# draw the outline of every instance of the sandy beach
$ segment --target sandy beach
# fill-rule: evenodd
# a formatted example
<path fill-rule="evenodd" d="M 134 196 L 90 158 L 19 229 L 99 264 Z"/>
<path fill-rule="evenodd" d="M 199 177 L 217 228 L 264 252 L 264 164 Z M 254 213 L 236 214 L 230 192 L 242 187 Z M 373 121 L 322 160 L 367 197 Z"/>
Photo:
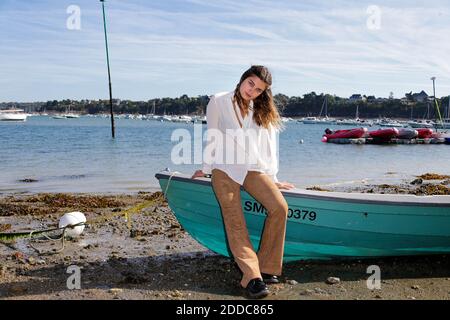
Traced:
<path fill-rule="evenodd" d="M 146 201 L 160 199 L 161 193 L 140 192 L 134 195 L 55 194 L 11 195 L 0 197 L 0 232 L 6 233 L 56 227 L 59 219 L 65 212 L 82 211 L 90 222 L 96 220 L 98 224 L 88 225 L 78 239 L 66 241 L 64 251 L 57 253 L 62 241 L 34 241 L 31 247 L 28 239 L 0 242 L 0 299 L 7 299 L 226 299 L 244 299 L 239 283 L 240 276 L 238 268 L 231 259 L 217 255 L 200 245 L 187 234 L 176 220 L 166 202 L 158 201 L 131 216 L 131 220 L 127 223 L 123 212 Z M 431 256 L 385 258 L 381 259 L 321 262 L 310 261 L 285 263 L 282 283 L 271 286 L 271 294 L 267 299 L 303 300 L 308 299 L 332 300 L 339 299 L 431 299 L 450 300 L 450 255 Z M 360 186 L 344 191 L 353 192 L 431 194 L 441 194 L 450 195 L 450 177 L 429 175 L 394 185 Z M 381 272 L 381 288 L 370 290 L 367 286 L 367 280 L 371 274 L 366 271 L 370 265 L 379 265 Z M 81 269 L 80 289 L 68 289 L 68 284 L 70 265 Z"/>

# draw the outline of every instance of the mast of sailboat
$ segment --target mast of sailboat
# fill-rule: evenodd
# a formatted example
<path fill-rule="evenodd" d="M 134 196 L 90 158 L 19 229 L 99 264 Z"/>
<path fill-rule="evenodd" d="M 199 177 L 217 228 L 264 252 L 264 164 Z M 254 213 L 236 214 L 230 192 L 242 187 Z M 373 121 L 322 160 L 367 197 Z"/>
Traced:
<path fill-rule="evenodd" d="M 325 99 L 323 101 L 320 112 L 318 117 L 320 118 L 322 115 L 322 111 L 323 111 L 326 99 L 326 96 Z"/>
<path fill-rule="evenodd" d="M 448 99 L 447 111 L 446 116 L 447 120 L 449 120 L 450 118 L 450 96 L 449 94 Z"/>
<path fill-rule="evenodd" d="M 439 120 L 436 122 L 440 123 L 439 122 L 443 125 L 443 123 L 442 116 L 441 116 L 439 104 L 436 98 L 435 83 L 436 77 L 432 76 L 431 79 L 433 82 L 433 99 L 434 105 L 436 108 L 436 118 Z"/>

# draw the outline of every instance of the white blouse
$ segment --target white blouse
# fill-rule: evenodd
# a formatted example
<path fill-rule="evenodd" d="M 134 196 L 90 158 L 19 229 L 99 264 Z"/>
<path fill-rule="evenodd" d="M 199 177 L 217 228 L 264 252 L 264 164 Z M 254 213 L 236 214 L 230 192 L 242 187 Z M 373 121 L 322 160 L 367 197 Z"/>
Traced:
<path fill-rule="evenodd" d="M 253 101 L 250 102 L 249 112 L 243 119 L 238 105 L 233 103 L 234 91 L 225 93 L 219 93 L 211 97 L 206 111 L 207 117 L 207 139 L 206 146 L 203 153 L 203 164 L 202 171 L 206 174 L 211 174 L 212 169 L 220 169 L 229 175 L 234 180 L 242 186 L 248 171 L 258 171 L 267 174 L 272 178 L 274 182 L 278 182 L 276 175 L 278 171 L 278 130 L 271 126 L 267 129 L 258 125 L 253 119 Z"/>

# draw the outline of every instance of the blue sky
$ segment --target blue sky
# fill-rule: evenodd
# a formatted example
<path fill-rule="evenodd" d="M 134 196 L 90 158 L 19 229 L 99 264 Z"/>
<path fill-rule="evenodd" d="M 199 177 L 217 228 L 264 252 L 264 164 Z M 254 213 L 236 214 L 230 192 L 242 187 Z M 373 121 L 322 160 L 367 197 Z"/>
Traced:
<path fill-rule="evenodd" d="M 264 64 L 271 69 L 274 77 L 273 92 L 299 96 L 312 91 L 347 96 L 357 93 L 387 97 L 391 90 L 398 99 L 407 92 L 424 90 L 432 95 L 432 76 L 436 76 L 436 96 L 450 95 L 450 5 L 448 1 L 310 1 L 279 0 L 275 1 L 253 0 L 156 0 L 152 1 L 134 0 L 127 1 L 107 0 L 106 4 L 113 90 L 113 96 L 121 99 L 147 100 L 156 97 L 174 97 L 186 94 L 193 96 L 233 90 L 242 72 L 252 64 Z M 102 99 L 108 97 L 107 76 L 100 1 L 93 0 L 71 0 L 23 1 L 1 0 L 0 5 L 0 101 L 43 101 L 55 99 Z M 65 26 L 71 14 L 66 11 L 71 4 L 80 7 L 80 30 L 70 30 Z"/>

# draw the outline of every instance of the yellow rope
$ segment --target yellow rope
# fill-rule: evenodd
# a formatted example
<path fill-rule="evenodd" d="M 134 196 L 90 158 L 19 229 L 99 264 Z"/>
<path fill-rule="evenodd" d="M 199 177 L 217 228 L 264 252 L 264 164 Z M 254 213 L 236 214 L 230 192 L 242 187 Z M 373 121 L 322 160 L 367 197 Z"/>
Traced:
<path fill-rule="evenodd" d="M 131 229 L 132 225 L 132 215 L 138 213 L 144 209 L 153 205 L 161 204 L 164 202 L 164 198 L 160 195 L 153 199 L 145 201 L 130 208 L 123 211 L 117 212 L 102 216 L 98 218 L 87 221 L 86 224 L 91 225 L 98 224 L 108 220 L 115 217 L 123 216 L 128 228 Z"/>
<path fill-rule="evenodd" d="M 437 99 L 435 99 L 435 104 L 438 114 L 440 122 L 443 123 L 442 118 L 440 111 L 440 109 L 439 105 L 437 101 Z"/>
<path fill-rule="evenodd" d="M 75 225 L 68 225 L 64 227 L 60 228 L 55 228 L 43 230 L 34 230 L 30 232 L 4 233 L 0 233 L 0 241 L 9 241 L 21 238 L 28 238 L 30 239 L 35 236 L 40 236 L 46 233 L 63 230 L 77 226 L 86 225 L 92 225 L 101 223 L 118 216 L 124 216 L 128 228 L 131 229 L 132 225 L 132 215 L 138 213 L 143 209 L 152 205 L 161 204 L 165 201 L 161 194 L 153 199 L 145 201 L 128 209 L 124 211 L 116 212 L 106 215 L 104 215 L 98 218 L 90 220 L 84 223 L 80 223 Z"/>
<path fill-rule="evenodd" d="M 173 172 L 169 178 L 164 193 L 160 193 L 154 198 L 150 200 L 145 201 L 130 208 L 124 211 L 116 212 L 85 222 L 80 223 L 73 225 L 68 225 L 64 227 L 44 230 L 34 230 L 28 233 L 0 233 L 0 241 L 9 241 L 28 236 L 30 243 L 31 247 L 35 250 L 40 254 L 49 254 L 39 250 L 32 245 L 31 242 L 33 236 L 41 235 L 45 235 L 49 240 L 49 237 L 45 234 L 48 232 L 63 230 L 61 238 L 55 240 L 62 239 L 62 248 L 56 251 L 51 253 L 58 253 L 63 251 L 65 247 L 65 239 L 66 229 L 73 228 L 77 226 L 98 224 L 118 216 L 124 216 L 124 219 L 127 224 L 127 227 L 130 231 L 132 227 L 132 215 L 138 213 L 144 209 L 152 205 L 161 204 L 165 201 L 167 192 L 170 184 L 171 178 L 178 172 Z"/>

